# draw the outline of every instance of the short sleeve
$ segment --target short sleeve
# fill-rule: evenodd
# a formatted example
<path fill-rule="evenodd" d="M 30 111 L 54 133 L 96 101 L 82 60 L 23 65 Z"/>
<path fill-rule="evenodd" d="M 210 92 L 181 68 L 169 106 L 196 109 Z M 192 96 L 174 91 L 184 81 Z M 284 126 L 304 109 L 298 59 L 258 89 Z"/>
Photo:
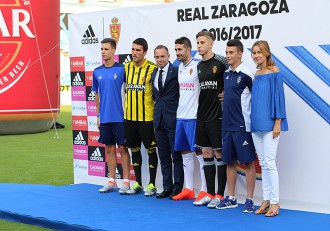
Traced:
<path fill-rule="evenodd" d="M 99 89 L 98 82 L 98 81 L 96 77 L 95 70 L 93 72 L 93 78 L 92 91 L 95 91 L 93 92 L 98 93 L 98 87 Z"/>

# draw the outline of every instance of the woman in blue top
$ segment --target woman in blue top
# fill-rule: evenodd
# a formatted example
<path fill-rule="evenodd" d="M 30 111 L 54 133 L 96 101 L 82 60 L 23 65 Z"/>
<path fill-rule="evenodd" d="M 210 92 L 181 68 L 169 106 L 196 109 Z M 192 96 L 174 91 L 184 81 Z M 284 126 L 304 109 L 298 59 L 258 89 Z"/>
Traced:
<path fill-rule="evenodd" d="M 276 164 L 276 154 L 281 131 L 288 131 L 288 124 L 286 118 L 285 101 L 282 76 L 271 57 L 270 48 L 267 41 L 256 41 L 252 47 L 252 57 L 257 66 L 257 69 L 252 89 L 251 108 L 251 130 L 254 143 L 258 156 L 260 165 L 262 169 L 262 179 L 263 201 L 259 209 L 254 212 L 257 214 L 265 214 L 265 216 L 270 217 L 276 216 L 279 212 L 279 179 Z"/>

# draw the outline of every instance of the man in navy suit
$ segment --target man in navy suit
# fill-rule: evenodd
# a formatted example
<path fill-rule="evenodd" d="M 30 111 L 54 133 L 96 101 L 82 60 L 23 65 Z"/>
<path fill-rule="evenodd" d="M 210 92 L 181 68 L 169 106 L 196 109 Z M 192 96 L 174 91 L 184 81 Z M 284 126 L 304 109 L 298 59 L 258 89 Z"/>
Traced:
<path fill-rule="evenodd" d="M 158 68 L 156 68 L 152 74 L 152 88 L 155 100 L 154 115 L 154 127 L 155 131 L 159 157 L 161 163 L 161 167 L 163 178 L 163 192 L 157 195 L 158 199 L 169 197 L 171 199 L 182 191 L 184 178 L 182 156 L 179 152 L 174 151 L 174 147 L 176 124 L 176 113 L 178 105 L 179 97 L 178 68 L 172 65 L 169 61 L 170 55 L 166 46 L 160 45 L 154 49 L 154 57 Z M 174 169 L 174 178 L 172 175 L 172 165 Z"/>

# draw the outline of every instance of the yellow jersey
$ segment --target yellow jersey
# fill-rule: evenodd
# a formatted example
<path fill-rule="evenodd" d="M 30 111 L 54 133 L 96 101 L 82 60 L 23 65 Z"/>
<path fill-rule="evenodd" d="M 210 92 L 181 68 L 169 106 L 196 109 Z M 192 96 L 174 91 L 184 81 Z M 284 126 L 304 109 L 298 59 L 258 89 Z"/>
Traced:
<path fill-rule="evenodd" d="M 125 64 L 126 86 L 126 91 L 124 111 L 124 119 L 132 121 L 153 121 L 154 103 L 152 90 L 151 75 L 154 70 L 157 66 L 151 62 L 146 59 L 143 64 L 139 67 L 135 66 L 133 61 L 129 62 Z"/>

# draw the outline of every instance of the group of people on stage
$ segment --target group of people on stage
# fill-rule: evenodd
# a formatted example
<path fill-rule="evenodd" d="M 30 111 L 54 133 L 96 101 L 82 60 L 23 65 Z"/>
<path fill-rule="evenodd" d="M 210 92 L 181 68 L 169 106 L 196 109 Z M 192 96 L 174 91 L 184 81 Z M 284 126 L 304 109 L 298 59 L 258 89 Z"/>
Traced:
<path fill-rule="evenodd" d="M 198 54 L 203 58 L 199 60 L 191 56 L 192 44 L 188 37 L 181 37 L 175 40 L 175 50 L 177 58 L 181 63 L 178 68 L 169 62 L 170 56 L 167 46 L 159 45 L 154 49 L 154 57 L 156 64 L 145 58 L 148 50 L 147 40 L 140 38 L 135 39 L 132 44 L 132 61 L 124 64 L 115 63 L 116 40 L 107 37 L 101 41 L 101 51 L 104 64 L 94 70 L 92 90 L 96 93 L 95 101 L 98 114 L 97 122 L 100 132 L 99 142 L 105 144 L 107 159 L 109 182 L 98 191 L 103 192 L 117 191 L 116 176 L 117 157 L 116 152 L 116 144 L 120 152 L 123 172 L 123 184 L 118 193 L 132 195 L 143 192 L 146 197 L 155 195 L 159 199 L 168 197 L 173 200 L 194 199 L 193 205 L 201 206 L 205 205 L 210 208 L 223 209 L 238 207 L 235 191 L 237 175 L 237 161 L 246 165 L 246 174 L 247 196 L 243 212 L 261 214 L 269 217 L 276 216 L 279 212 L 279 179 L 275 160 L 281 131 L 288 131 L 282 75 L 272 59 L 268 41 L 258 41 L 253 44 L 251 55 L 257 67 L 256 74 L 252 73 L 242 61 L 243 45 L 239 40 L 228 40 L 226 48 L 226 58 L 213 53 L 214 35 L 206 30 L 196 34 Z M 263 203 L 254 211 L 253 195 L 255 186 L 256 173 L 254 163 L 257 153 L 262 170 Z M 141 144 L 142 142 L 148 154 L 149 184 L 143 188 L 141 165 L 142 167 Z M 194 154 L 199 162 L 201 182 L 201 190 L 195 198 L 194 190 Z M 158 162 L 159 158 L 163 180 L 163 191 L 158 194 L 155 184 Z M 132 186 L 129 181 L 131 160 L 135 173 L 136 181 Z M 228 196 L 224 192 L 227 184 Z M 127 149 L 131 150 L 131 159 Z M 218 187 L 216 191 L 216 179 Z"/>

